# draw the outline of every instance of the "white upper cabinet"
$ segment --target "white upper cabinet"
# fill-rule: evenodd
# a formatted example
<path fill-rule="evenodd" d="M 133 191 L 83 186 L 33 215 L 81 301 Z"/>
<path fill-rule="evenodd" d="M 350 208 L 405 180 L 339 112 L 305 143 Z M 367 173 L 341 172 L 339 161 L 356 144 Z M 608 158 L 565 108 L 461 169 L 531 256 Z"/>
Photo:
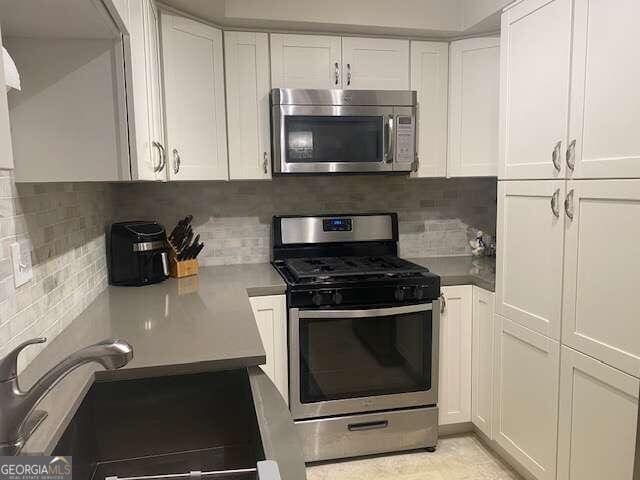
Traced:
<path fill-rule="evenodd" d="M 270 79 L 269 66 L 269 42 L 267 33 L 235 32 L 224 33 L 226 89 L 227 96 L 228 145 L 229 151 L 229 176 L 231 180 L 242 179 L 271 179 L 270 113 L 269 108 Z"/>
<path fill-rule="evenodd" d="M 373 90 L 409 90 L 409 40 L 403 40 L 372 38 L 342 37 L 342 83 L 344 89 Z"/>
<path fill-rule="evenodd" d="M 328 36 L 280 34 L 271 34 L 271 82 L 273 88 L 292 88 L 329 89 L 342 88 L 341 45 L 341 37 Z"/>
<path fill-rule="evenodd" d="M 417 91 L 418 108 L 417 115 L 418 119 L 417 146 L 418 168 L 413 175 L 417 177 L 445 177 L 447 168 L 447 108 L 449 57 L 448 43 L 411 41 L 411 76 L 410 89 Z"/>
<path fill-rule="evenodd" d="M 226 131 L 222 33 L 219 29 L 167 12 L 161 12 L 165 96 L 168 174 L 170 180 L 228 180 L 227 142 Z"/>
<path fill-rule="evenodd" d="M 453 177 L 464 176 L 497 176 L 498 166 L 498 135 L 499 118 L 498 114 L 499 96 L 499 60 L 500 40 L 496 37 L 466 39 L 452 42 L 450 46 L 449 105 L 447 175 Z"/>
<path fill-rule="evenodd" d="M 496 315 L 495 415 L 493 428 L 494 440 L 538 480 L 556 480 L 556 467 L 560 347 L 559 343 Z M 591 438 L 592 442 L 598 443 L 598 438 Z"/>
<path fill-rule="evenodd" d="M 471 362 L 472 308 L 472 285 L 442 287 L 442 308 L 440 320 L 439 363 L 439 386 L 438 391 L 439 425 L 453 424 L 471 421 Z"/>
<path fill-rule="evenodd" d="M 494 293 L 474 286 L 473 293 L 472 358 L 472 390 L 471 419 L 474 425 L 490 439 L 492 439 L 493 393 L 494 341 Z"/>
<path fill-rule="evenodd" d="M 558 480 L 630 480 L 633 476 L 638 405 L 638 392 L 640 385 L 638 379 L 625 374 L 564 346 L 562 351 L 560 386 L 560 403 L 558 441 Z"/>
<path fill-rule="evenodd" d="M 162 98 L 159 50 L 159 23 L 158 12 L 152 0 L 122 0 L 121 8 L 128 7 L 123 12 L 128 21 L 128 45 L 130 61 L 126 62 L 127 73 L 129 121 L 129 136 L 131 159 L 131 180 L 162 180 L 166 178 L 166 149 L 164 139 L 164 120 Z"/>
<path fill-rule="evenodd" d="M 575 0 L 571 97 L 571 113 L 567 162 L 575 167 L 574 173 L 568 173 L 575 178 L 640 178 L 640 137 L 639 133 L 640 99 L 637 88 L 640 83 L 640 32 L 636 23 L 640 16 L 640 3 L 636 0 Z"/>
<path fill-rule="evenodd" d="M 564 218 L 562 203 L 564 198 L 565 182 L 561 180 L 551 181 L 498 181 L 497 243 L 498 247 L 496 266 L 496 312 L 505 317 L 543 335 L 559 340 L 561 327 Z"/>
<path fill-rule="evenodd" d="M 640 266 L 640 180 L 578 180 L 568 182 L 567 213 L 573 217 L 566 220 L 564 276 L 563 343 L 636 377 L 640 377 L 640 299 L 637 276 Z"/>
<path fill-rule="evenodd" d="M 570 73 L 571 11 L 572 0 L 521 0 L 502 14 L 501 27 L 500 133 L 499 147 L 500 151 L 499 178 L 508 179 L 545 179 L 564 178 L 565 172 L 564 158 L 567 136 L 569 81 Z M 603 101 L 610 101 L 604 96 Z"/>
<path fill-rule="evenodd" d="M 4 72 L 3 61 L 0 61 L 0 79 L 2 80 L 0 83 L 0 168 L 5 169 L 12 169 L 14 165 L 13 162 L 13 154 L 9 119 L 7 97 L 5 85 L 5 76 Z M 2 50 L 2 33 L 0 30 L 0 53 Z"/>

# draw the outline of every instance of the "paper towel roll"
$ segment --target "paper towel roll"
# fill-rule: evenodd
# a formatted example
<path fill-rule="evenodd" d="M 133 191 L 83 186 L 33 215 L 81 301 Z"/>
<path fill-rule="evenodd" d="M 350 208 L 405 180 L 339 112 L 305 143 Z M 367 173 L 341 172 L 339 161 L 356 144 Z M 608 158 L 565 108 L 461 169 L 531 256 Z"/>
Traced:
<path fill-rule="evenodd" d="M 21 89 L 20 82 L 20 77 L 15 64 L 13 60 L 7 51 L 3 46 L 2 48 L 2 52 L 4 68 L 5 82 L 7 91 L 12 88 L 19 90 Z"/>

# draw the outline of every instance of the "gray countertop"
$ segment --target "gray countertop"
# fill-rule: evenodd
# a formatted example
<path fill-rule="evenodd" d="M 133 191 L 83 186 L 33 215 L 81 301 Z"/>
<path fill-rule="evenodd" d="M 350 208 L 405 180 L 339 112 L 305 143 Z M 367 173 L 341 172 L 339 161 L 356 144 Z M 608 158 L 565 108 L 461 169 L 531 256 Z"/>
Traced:
<path fill-rule="evenodd" d="M 95 379 L 126 379 L 250 367 L 265 363 L 265 353 L 250 305 L 248 296 L 284 294 L 285 283 L 278 273 L 268 264 L 202 267 L 198 276 L 178 280 L 170 279 L 159 284 L 142 287 L 109 287 L 78 317 L 41 352 L 20 376 L 21 385 L 27 387 L 53 365 L 74 351 L 107 338 L 118 337 L 131 343 L 134 349 L 134 359 L 121 370 L 107 372 L 94 365 L 86 365 L 74 371 L 51 390 L 38 407 L 48 412 L 48 416 L 25 445 L 22 454 L 38 454 L 51 451 Z"/>
<path fill-rule="evenodd" d="M 474 285 L 492 292 L 495 291 L 495 257 L 482 257 L 462 256 L 460 257 L 435 257 L 409 258 L 409 260 L 426 267 L 441 277 L 441 286 L 466 285 Z"/>
<path fill-rule="evenodd" d="M 134 359 L 120 371 L 107 372 L 94 365 L 86 365 L 77 369 L 51 390 L 38 407 L 48 412 L 48 416 L 25 445 L 23 454 L 49 453 L 57 442 L 93 382 L 105 379 L 126 379 L 230 369 L 254 367 L 265 362 L 265 354 L 248 298 L 254 296 L 283 294 L 287 288 L 285 282 L 269 264 L 251 264 L 201 268 L 199 276 L 178 280 L 170 279 L 160 284 L 138 288 L 109 287 L 77 318 L 40 353 L 20 376 L 22 385 L 27 387 L 53 365 L 78 349 L 109 337 L 118 337 L 129 341 L 134 346 Z M 296 439 L 288 413 L 278 402 L 279 395 L 268 379 L 253 368 L 252 385 L 255 395 L 260 398 L 261 429 L 270 429 L 279 433 L 263 434 L 267 443 L 266 450 L 292 463 L 281 468 L 291 473 L 282 478 L 298 478 L 299 468 L 295 447 Z M 410 258 L 442 277 L 442 286 L 471 284 L 493 291 L 495 283 L 495 259 L 466 257 Z"/>

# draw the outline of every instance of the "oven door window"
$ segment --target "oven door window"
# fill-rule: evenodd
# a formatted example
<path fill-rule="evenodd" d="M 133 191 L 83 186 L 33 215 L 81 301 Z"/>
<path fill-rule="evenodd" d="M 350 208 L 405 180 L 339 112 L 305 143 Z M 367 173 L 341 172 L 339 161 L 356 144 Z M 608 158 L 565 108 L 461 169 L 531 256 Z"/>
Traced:
<path fill-rule="evenodd" d="M 288 163 L 319 163 L 342 162 L 352 163 L 373 162 L 383 162 L 383 154 L 384 120 L 382 116 L 285 116 L 285 138 L 286 158 Z"/>
<path fill-rule="evenodd" d="M 350 318 L 300 318 L 300 400 L 302 404 L 326 401 L 429 390 L 431 386 L 432 356 L 432 315 L 430 310 L 386 316 Z"/>

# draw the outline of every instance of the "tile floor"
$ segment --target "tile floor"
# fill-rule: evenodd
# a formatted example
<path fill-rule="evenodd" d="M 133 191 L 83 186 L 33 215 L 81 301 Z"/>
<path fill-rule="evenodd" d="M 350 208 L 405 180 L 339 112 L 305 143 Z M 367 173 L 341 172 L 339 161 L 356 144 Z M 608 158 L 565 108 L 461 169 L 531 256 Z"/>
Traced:
<path fill-rule="evenodd" d="M 421 451 L 395 455 L 372 457 L 355 460 L 315 465 L 307 468 L 307 480 L 504 480 L 522 480 L 520 476 L 481 443 L 474 434 L 440 439 L 436 453 Z"/>

